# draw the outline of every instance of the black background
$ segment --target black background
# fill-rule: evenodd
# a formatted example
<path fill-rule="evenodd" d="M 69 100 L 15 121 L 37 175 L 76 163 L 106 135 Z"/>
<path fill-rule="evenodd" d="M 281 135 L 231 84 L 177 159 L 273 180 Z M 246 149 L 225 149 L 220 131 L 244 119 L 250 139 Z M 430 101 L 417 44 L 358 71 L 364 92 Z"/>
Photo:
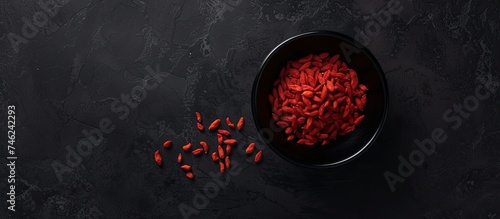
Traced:
<path fill-rule="evenodd" d="M 187 180 L 175 161 L 183 143 L 210 139 L 211 150 L 215 149 L 215 138 L 209 133 L 201 134 L 196 130 L 194 112 L 201 111 L 205 126 L 216 117 L 247 118 L 244 132 L 233 134 L 236 139 L 245 139 L 232 151 L 232 159 L 239 163 L 240 173 L 229 176 L 231 181 L 193 217 L 206 218 L 271 218 L 499 218 L 500 162 L 498 146 L 500 113 L 497 93 L 479 102 L 478 108 L 455 130 L 442 118 L 445 112 L 474 93 L 483 78 L 489 76 L 499 88 L 498 65 L 500 6 L 498 1 L 449 1 L 438 3 L 424 0 L 400 1 L 403 7 L 367 46 L 381 64 L 388 82 L 390 103 L 388 118 L 380 137 L 368 151 L 351 163 L 334 169 L 314 170 L 296 166 L 282 159 L 263 144 L 256 145 L 265 154 L 259 166 L 248 161 L 242 150 L 245 142 L 258 141 L 250 107 L 251 87 L 263 58 L 279 43 L 294 35 L 313 30 L 330 30 L 354 36 L 356 26 L 362 29 L 373 20 L 370 11 L 380 12 L 387 2 L 362 0 L 350 1 L 297 1 L 247 0 L 222 2 L 218 0 L 196 1 L 121 1 L 69 0 L 39 31 L 15 52 L 7 36 L 12 33 L 22 36 L 23 17 L 30 19 L 42 10 L 35 0 L 0 2 L 0 106 L 1 116 L 1 194 L 7 200 L 7 105 L 16 105 L 16 213 L 9 212 L 2 206 L 2 216 L 47 218 L 68 217 L 182 217 L 179 207 L 181 203 L 194 208 L 193 197 L 214 179 L 208 174 L 218 169 L 208 156 L 196 157 L 186 156 L 186 162 L 193 164 L 195 181 Z M 448 138 L 410 175 L 392 193 L 384 177 L 385 171 L 398 172 L 399 155 L 407 159 L 410 153 L 418 148 L 413 142 L 431 137 L 433 128 L 444 129 Z M 81 132 L 98 126 L 102 118 L 109 118 L 116 128 L 111 134 L 104 134 L 104 140 L 69 173 L 64 173 L 59 182 L 52 165 L 55 161 L 66 165 L 67 145 L 74 150 L 85 137 Z M 147 97 L 123 119 L 111 109 L 112 103 L 145 81 L 148 66 L 160 70 L 162 81 L 157 88 L 147 91 Z M 161 169 L 154 163 L 153 152 L 158 149 L 163 153 L 164 163 Z M 174 139 L 172 149 L 164 150 L 161 145 L 167 139 Z"/>

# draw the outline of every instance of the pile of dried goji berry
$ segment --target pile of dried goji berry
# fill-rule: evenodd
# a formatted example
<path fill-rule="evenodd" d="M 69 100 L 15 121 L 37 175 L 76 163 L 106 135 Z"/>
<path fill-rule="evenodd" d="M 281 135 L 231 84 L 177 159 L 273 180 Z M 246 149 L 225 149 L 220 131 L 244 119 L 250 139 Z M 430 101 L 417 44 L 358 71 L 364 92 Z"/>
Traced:
<path fill-rule="evenodd" d="M 228 130 L 220 128 L 221 120 L 216 118 L 208 127 L 208 131 L 217 131 L 216 135 L 218 144 L 216 151 L 212 152 L 211 157 L 213 161 L 219 163 L 219 171 L 223 173 L 226 169 L 230 168 L 231 159 L 229 155 L 233 146 L 237 143 L 237 139 L 229 138 L 231 134 Z M 197 148 L 191 151 L 192 155 L 195 156 L 203 154 L 203 153 L 208 154 L 209 150 L 208 144 L 204 141 L 200 141 L 201 148 Z M 242 130 L 245 121 L 243 117 L 240 118 L 236 126 L 231 122 L 229 117 L 226 118 L 226 123 L 228 127 L 240 131 Z M 187 172 L 186 177 L 190 179 L 194 179 L 194 175 L 192 171 L 192 167 L 188 164 L 184 164 L 180 168 Z M 202 124 L 202 117 L 200 113 L 196 111 L 197 127 L 198 131 L 204 131 L 204 127 Z M 158 166 L 162 166 L 163 159 L 158 149 L 153 155 Z M 253 152 L 255 147 L 255 143 L 250 143 L 246 149 L 246 154 L 251 155 Z M 188 143 L 182 146 L 182 151 L 187 152 L 192 149 L 192 143 Z M 259 151 L 255 154 L 254 161 L 256 163 L 260 162 L 262 155 L 262 151 Z M 166 140 L 163 145 L 164 148 L 170 148 L 172 144 L 172 140 Z M 180 165 L 183 164 L 183 157 L 182 153 L 179 153 L 177 157 L 177 161 Z M 224 151 L 222 146 L 224 143 L 226 146 Z"/>
<path fill-rule="evenodd" d="M 272 92 L 268 96 L 272 109 L 272 116 L 278 126 L 284 129 L 288 136 L 286 140 L 291 141 L 297 138 L 297 143 L 311 146 L 319 142 L 323 145 L 328 145 L 330 140 L 335 140 L 337 135 L 342 136 L 353 131 L 358 124 L 366 117 L 360 114 L 366 106 L 366 86 L 359 83 L 356 71 L 348 68 L 347 64 L 341 61 L 338 54 L 331 56 L 327 52 L 316 55 L 310 54 L 298 60 L 289 61 L 286 66 L 282 68 L 279 77 L 273 84 Z"/>

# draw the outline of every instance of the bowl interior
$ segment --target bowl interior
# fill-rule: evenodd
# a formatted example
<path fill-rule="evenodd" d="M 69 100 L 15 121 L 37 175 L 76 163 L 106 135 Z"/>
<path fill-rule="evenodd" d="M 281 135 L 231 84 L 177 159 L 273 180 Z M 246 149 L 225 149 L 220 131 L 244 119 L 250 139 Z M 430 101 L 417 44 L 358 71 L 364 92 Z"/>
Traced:
<path fill-rule="evenodd" d="M 273 150 L 288 160 L 300 165 L 315 167 L 335 166 L 343 163 L 357 156 L 371 144 L 379 133 L 383 123 L 387 109 L 387 87 L 381 68 L 373 56 L 366 48 L 358 47 L 351 38 L 338 33 L 321 31 L 302 34 L 291 38 L 276 47 L 268 56 L 262 65 L 253 87 L 252 104 L 254 119 L 259 132 Z M 359 82 L 366 85 L 369 89 L 366 93 L 367 97 L 367 105 L 364 110 L 365 119 L 353 131 L 345 136 L 340 136 L 328 145 L 323 146 L 319 145 L 309 146 L 296 144 L 295 141 L 286 141 L 286 136 L 283 130 L 275 126 L 271 114 L 271 106 L 267 98 L 271 91 L 273 82 L 278 78 L 280 70 L 288 61 L 298 59 L 311 53 L 317 54 L 322 52 L 328 52 L 332 54 L 340 54 L 340 59 L 348 64 L 348 67 L 357 71 Z M 343 50 L 347 53 L 354 48 L 358 50 L 350 55 L 350 63 L 345 57 Z"/>

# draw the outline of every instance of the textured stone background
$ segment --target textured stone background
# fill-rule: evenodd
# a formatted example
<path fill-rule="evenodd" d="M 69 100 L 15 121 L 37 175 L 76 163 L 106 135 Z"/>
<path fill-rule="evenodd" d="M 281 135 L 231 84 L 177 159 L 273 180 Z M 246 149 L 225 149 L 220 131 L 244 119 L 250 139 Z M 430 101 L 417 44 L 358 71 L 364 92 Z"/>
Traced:
<path fill-rule="evenodd" d="M 195 167 L 196 181 L 188 181 L 174 160 L 183 142 L 204 140 L 209 134 L 199 134 L 195 128 L 194 111 L 202 112 L 206 120 L 226 116 L 247 118 L 245 132 L 236 134 L 237 138 L 255 139 L 258 133 L 253 124 L 250 105 L 251 87 L 260 64 L 270 50 L 288 37 L 311 30 L 331 30 L 354 36 L 356 26 L 363 28 L 371 19 L 370 10 L 378 11 L 388 2 L 363 0 L 347 1 L 235 0 L 225 3 L 219 0 L 195 1 L 121 1 L 69 0 L 37 34 L 15 52 L 7 36 L 10 32 L 22 35 L 23 17 L 30 18 L 42 8 L 34 1 L 23 0 L 0 2 L 0 68 L 1 156 L 1 193 L 6 194 L 6 105 L 16 104 L 17 170 L 17 212 L 13 214 L 2 207 L 0 216 L 48 218 L 87 217 L 180 217 L 179 204 L 192 205 L 197 192 L 214 179 L 208 174 L 218 168 L 207 157 L 186 159 Z M 500 200 L 499 97 L 496 93 L 480 103 L 479 108 L 455 131 L 442 118 L 443 112 L 473 93 L 483 76 L 491 75 L 498 86 L 500 5 L 498 1 L 447 1 L 440 3 L 425 0 L 401 1 L 404 10 L 392 20 L 368 46 L 383 67 L 389 85 L 390 109 L 386 125 L 379 139 L 367 152 L 353 162 L 335 169 L 317 170 L 306 169 L 290 164 L 260 143 L 257 147 L 265 152 L 260 166 L 247 161 L 240 148 L 232 156 L 243 170 L 238 174 L 230 175 L 230 183 L 193 217 L 206 218 L 280 217 L 285 218 L 498 218 Z M 399 155 L 406 156 L 418 147 L 412 141 L 430 137 L 433 129 L 439 127 L 446 131 L 449 140 L 436 146 L 436 153 L 426 159 L 405 182 L 396 184 L 396 192 L 391 192 L 383 175 L 385 171 L 397 172 Z M 52 166 L 54 161 L 66 164 L 67 145 L 74 149 L 85 137 L 81 131 L 98 127 L 102 118 L 109 118 L 116 127 L 78 166 L 58 180 Z M 144 81 L 147 65 L 154 69 L 158 66 L 163 80 L 157 88 L 147 91 L 147 97 L 123 119 L 111 109 L 112 103 Z M 174 148 L 161 151 L 166 161 L 162 169 L 154 164 L 152 153 L 168 138 L 174 139 Z"/>

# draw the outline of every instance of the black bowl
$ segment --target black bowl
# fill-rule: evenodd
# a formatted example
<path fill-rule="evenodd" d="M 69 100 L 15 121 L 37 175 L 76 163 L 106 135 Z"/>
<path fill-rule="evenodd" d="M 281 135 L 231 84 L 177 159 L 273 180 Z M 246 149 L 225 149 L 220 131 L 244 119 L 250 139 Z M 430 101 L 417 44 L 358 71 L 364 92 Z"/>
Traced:
<path fill-rule="evenodd" d="M 327 31 L 315 31 L 301 34 L 288 39 L 273 49 L 265 59 L 255 80 L 252 93 L 252 109 L 255 123 L 259 132 L 271 149 L 289 161 L 302 166 L 313 167 L 331 167 L 343 164 L 357 157 L 373 143 L 381 131 L 387 113 L 388 103 L 387 86 L 382 69 L 372 54 L 365 48 L 355 42 L 352 38 L 339 33 Z M 355 130 L 345 136 L 341 136 L 324 146 L 319 145 L 307 146 L 298 144 L 294 141 L 287 141 L 283 130 L 275 126 L 271 113 L 271 106 L 268 100 L 274 81 L 278 78 L 281 68 L 285 66 L 287 61 L 299 59 L 311 53 L 316 54 L 327 51 L 331 54 L 340 54 L 340 60 L 347 62 L 349 67 L 357 71 L 360 84 L 364 84 L 368 87 L 367 96 L 367 104 L 364 110 L 365 119 L 357 125 Z"/>

